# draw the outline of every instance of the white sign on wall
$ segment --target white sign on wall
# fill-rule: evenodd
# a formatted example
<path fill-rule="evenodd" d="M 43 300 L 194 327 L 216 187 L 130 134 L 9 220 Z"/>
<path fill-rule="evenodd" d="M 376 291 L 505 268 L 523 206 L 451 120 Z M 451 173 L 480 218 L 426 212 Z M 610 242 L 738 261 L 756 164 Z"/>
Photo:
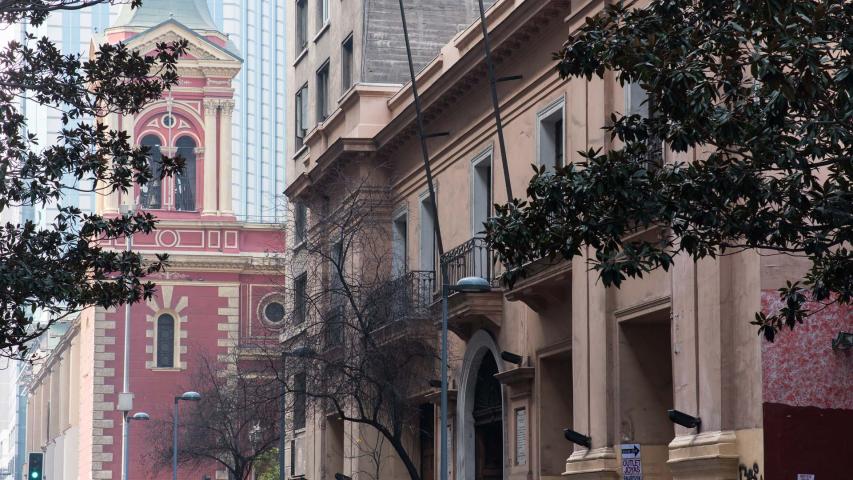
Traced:
<path fill-rule="evenodd" d="M 797 474 L 797 480 L 815 480 L 815 475 L 813 474 Z"/>
<path fill-rule="evenodd" d="M 515 435 L 516 439 L 515 446 L 515 453 L 516 465 L 527 465 L 527 435 L 528 431 L 527 424 L 527 413 L 525 408 L 520 408 L 515 410 Z"/>
<path fill-rule="evenodd" d="M 642 471 L 640 444 L 631 444 L 624 444 L 620 445 L 620 449 L 622 461 L 623 480 L 642 480 L 643 476 Z"/>

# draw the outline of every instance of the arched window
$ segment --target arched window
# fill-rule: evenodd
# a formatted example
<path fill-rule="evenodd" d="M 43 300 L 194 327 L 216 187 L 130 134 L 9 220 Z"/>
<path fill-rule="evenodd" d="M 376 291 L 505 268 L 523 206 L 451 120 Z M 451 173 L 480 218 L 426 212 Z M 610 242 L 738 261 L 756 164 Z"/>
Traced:
<path fill-rule="evenodd" d="M 176 143 L 177 150 L 176 154 L 185 160 L 185 167 L 181 173 L 175 176 L 174 187 L 175 209 L 182 211 L 195 211 L 195 198 L 194 194 L 195 190 L 196 174 L 196 143 L 191 137 L 185 136 L 178 139 Z"/>
<path fill-rule="evenodd" d="M 161 170 L 161 140 L 155 135 L 147 135 L 140 142 L 142 146 L 149 148 L 149 166 L 152 176 L 148 183 L 140 187 L 140 196 L 139 203 L 144 208 L 157 209 L 161 208 L 162 203 L 161 190 L 161 180 L 160 176 Z"/>
<path fill-rule="evenodd" d="M 159 368 L 174 368 L 175 364 L 174 360 L 175 320 L 171 314 L 163 314 L 158 317 L 157 324 L 156 353 L 156 366 Z"/>

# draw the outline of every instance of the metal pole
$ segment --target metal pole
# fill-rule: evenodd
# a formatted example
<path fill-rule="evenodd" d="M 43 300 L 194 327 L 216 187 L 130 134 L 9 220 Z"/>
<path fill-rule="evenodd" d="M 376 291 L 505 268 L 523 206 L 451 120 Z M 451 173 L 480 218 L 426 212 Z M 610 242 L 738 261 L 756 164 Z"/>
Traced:
<path fill-rule="evenodd" d="M 444 252 L 433 179 L 429 161 L 429 155 L 426 140 L 427 136 L 424 129 L 420 99 L 417 86 L 404 8 L 403 0 L 398 0 L 406 50 L 417 123 L 421 146 L 422 156 L 435 226 L 436 245 L 440 260 Z M 447 396 L 448 384 L 447 371 L 448 367 L 447 338 L 448 334 L 447 303 L 449 280 L 446 270 L 441 261 L 439 261 L 442 283 L 442 299 L 443 305 L 441 341 L 441 388 L 440 465 L 440 480 L 448 480 L 448 442 L 447 421 L 448 413 Z"/>
<path fill-rule="evenodd" d="M 286 383 L 285 385 L 286 378 L 285 371 L 286 373 L 285 362 L 286 356 L 282 352 L 281 386 L 279 410 L 280 417 L 279 422 L 280 433 L 278 459 L 279 479 L 285 479 L 285 433 L 286 423 L 285 419 L 286 407 Z"/>
<path fill-rule="evenodd" d="M 131 306 L 129 302 L 125 304 L 123 360 L 123 381 L 122 392 L 126 398 L 129 393 L 129 369 L 130 347 L 130 332 Z M 128 480 L 129 432 L 129 422 L 128 415 L 130 410 L 123 411 L 122 430 L 122 456 L 121 460 L 122 466 L 122 472 L 121 476 L 122 480 Z M 132 235 L 126 235 L 125 252 L 129 254 L 132 244 Z M 129 404 L 125 408 L 132 408 Z"/>
<path fill-rule="evenodd" d="M 442 287 L 442 315 L 441 338 L 441 382 L 440 405 L 440 414 L 441 420 L 440 439 L 441 443 L 440 450 L 440 480 L 448 480 L 448 457 L 449 453 L 448 442 L 448 335 L 448 308 L 449 286 L 445 281 Z"/>
<path fill-rule="evenodd" d="M 129 440 L 130 420 L 128 417 L 129 412 L 124 412 L 123 419 L 124 417 L 123 423 L 124 427 L 123 432 L 124 437 L 123 440 L 123 447 L 122 470 L 122 478 L 126 480 L 128 478 L 129 460 L 128 456 L 129 452 Z"/>
<path fill-rule="evenodd" d="M 505 142 L 502 127 L 502 123 L 496 83 L 497 83 L 492 60 L 489 39 L 488 29 L 486 21 L 483 0 L 478 0 L 481 25 L 483 33 L 485 56 L 485 61 L 487 68 L 496 127 L 498 138 L 505 183 L 508 198 L 506 199 L 510 201 L 514 198 L 512 193 Z"/>
<path fill-rule="evenodd" d="M 408 33 L 403 0 L 399 0 L 402 24 L 410 74 L 412 90 L 416 112 L 416 118 L 420 139 L 422 154 L 430 199 L 433 216 L 435 220 L 435 233 L 437 250 L 440 258 L 444 253 L 436 200 L 434 185 L 431 169 L 429 162 L 429 155 L 428 150 L 422 117 L 422 113 L 419 94 L 418 92 Z"/>
<path fill-rule="evenodd" d="M 179 399 L 176 397 L 174 401 L 173 429 L 173 444 L 172 467 L 172 480 L 177 480 L 177 470 L 178 448 L 178 407 Z"/>

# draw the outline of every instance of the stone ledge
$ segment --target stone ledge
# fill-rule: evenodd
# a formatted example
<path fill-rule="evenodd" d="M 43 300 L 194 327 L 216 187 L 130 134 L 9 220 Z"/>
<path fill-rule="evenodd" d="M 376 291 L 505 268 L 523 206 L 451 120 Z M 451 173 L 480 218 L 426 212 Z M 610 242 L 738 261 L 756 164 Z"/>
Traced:
<path fill-rule="evenodd" d="M 707 479 L 722 480 L 735 480 L 738 476 L 738 465 L 739 459 L 736 434 L 732 431 L 717 431 L 701 433 L 696 435 L 687 435 L 677 436 L 669 445 L 669 458 L 667 462 L 675 480 L 703 480 Z"/>
<path fill-rule="evenodd" d="M 614 480 L 620 478 L 620 465 L 616 453 L 612 447 L 601 447 L 595 449 L 589 450 L 577 448 L 567 460 L 565 472 L 561 475 L 574 479 L 585 480 Z"/>

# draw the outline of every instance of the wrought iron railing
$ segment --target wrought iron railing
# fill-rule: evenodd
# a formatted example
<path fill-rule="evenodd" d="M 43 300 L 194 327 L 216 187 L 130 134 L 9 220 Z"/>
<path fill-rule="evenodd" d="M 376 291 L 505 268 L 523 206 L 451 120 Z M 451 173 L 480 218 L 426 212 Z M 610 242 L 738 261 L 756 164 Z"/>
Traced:
<path fill-rule="evenodd" d="M 416 270 L 408 272 L 391 283 L 396 283 L 398 297 L 395 301 L 395 308 L 398 314 L 396 318 L 424 318 L 430 315 L 430 307 L 432 303 L 433 293 L 435 290 L 435 272 L 429 271 Z"/>
<path fill-rule="evenodd" d="M 660 137 L 654 135 L 646 140 L 646 147 L 645 160 L 649 168 L 652 169 L 663 167 L 663 142 Z"/>
<path fill-rule="evenodd" d="M 429 317 L 435 286 L 435 273 L 431 271 L 410 271 L 381 285 L 372 292 L 365 306 L 372 328 L 378 328 L 390 322 L 411 319 L 420 319 Z"/>
<path fill-rule="evenodd" d="M 447 251 L 441 258 L 442 267 L 446 269 L 449 283 L 453 286 L 460 279 L 473 276 L 482 277 L 494 285 L 496 280 L 496 275 L 493 254 L 487 246 L 485 239 L 481 237 L 474 237 L 462 244 Z"/>

